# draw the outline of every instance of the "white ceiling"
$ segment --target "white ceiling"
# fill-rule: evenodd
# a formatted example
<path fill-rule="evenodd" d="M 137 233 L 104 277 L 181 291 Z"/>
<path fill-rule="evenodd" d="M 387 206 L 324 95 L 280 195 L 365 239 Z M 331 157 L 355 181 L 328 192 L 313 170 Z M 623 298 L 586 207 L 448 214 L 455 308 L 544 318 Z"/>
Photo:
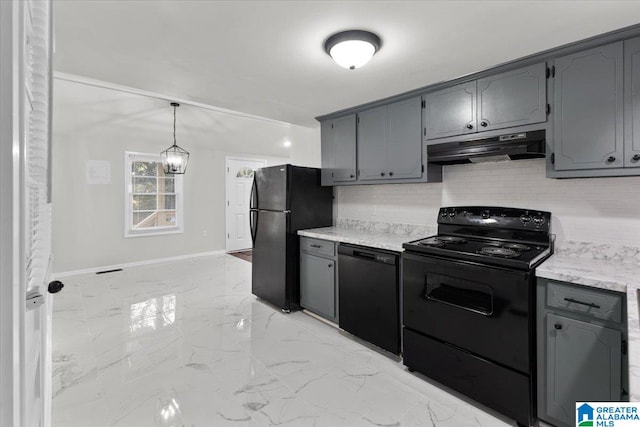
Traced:
<path fill-rule="evenodd" d="M 313 117 L 477 71 L 532 53 L 640 22 L 640 1 L 349 1 L 88 1 L 55 0 L 54 4 L 56 48 L 54 57 L 56 70 L 305 126 L 318 126 Z M 376 32 L 383 40 L 382 48 L 366 67 L 352 71 L 337 66 L 323 51 L 323 41 L 333 33 L 344 29 L 364 29 Z"/>

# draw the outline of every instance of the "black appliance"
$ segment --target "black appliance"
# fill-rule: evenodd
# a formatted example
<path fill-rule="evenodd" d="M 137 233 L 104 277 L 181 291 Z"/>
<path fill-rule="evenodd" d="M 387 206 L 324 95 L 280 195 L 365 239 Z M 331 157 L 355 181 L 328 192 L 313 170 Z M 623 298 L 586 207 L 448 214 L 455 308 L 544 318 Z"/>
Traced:
<path fill-rule="evenodd" d="M 404 244 L 403 265 L 403 352 L 405 365 L 517 421 L 518 425 L 534 425 L 535 419 L 535 267 L 552 253 L 552 241 L 549 234 L 551 214 L 543 211 L 492 207 L 449 207 L 439 209 L 438 235 Z"/>
<path fill-rule="evenodd" d="M 427 146 L 429 163 L 439 164 L 443 165 L 500 160 L 515 160 L 545 157 L 545 130 L 532 131 L 507 134 L 489 138 L 477 139 L 464 141 L 433 144 Z"/>
<path fill-rule="evenodd" d="M 351 245 L 341 244 L 338 249 L 339 261 L 339 324 L 340 328 L 379 347 L 396 355 L 400 353 L 399 287 L 398 260 L 398 253 Z"/>
<path fill-rule="evenodd" d="M 320 183 L 320 169 L 286 165 L 262 168 L 255 171 L 250 203 L 250 225 L 253 244 L 252 263 L 252 294 L 288 312 L 299 308 L 299 240 L 297 234 L 298 230 L 332 225 L 332 213 L 333 191 L 331 187 L 322 187 Z"/>

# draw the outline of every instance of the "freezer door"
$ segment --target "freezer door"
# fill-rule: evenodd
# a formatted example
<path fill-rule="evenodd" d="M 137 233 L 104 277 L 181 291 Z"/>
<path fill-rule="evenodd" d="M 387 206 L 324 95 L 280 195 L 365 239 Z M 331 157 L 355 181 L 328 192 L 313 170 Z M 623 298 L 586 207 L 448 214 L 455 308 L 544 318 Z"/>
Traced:
<path fill-rule="evenodd" d="M 252 266 L 252 294 L 283 309 L 289 310 L 290 300 L 289 290 L 287 286 L 287 240 L 288 214 L 280 212 L 265 211 L 261 210 L 254 213 L 255 223 L 253 231 L 255 237 L 254 240 Z"/>
<path fill-rule="evenodd" d="M 254 176 L 254 186 L 251 204 L 252 208 L 261 210 L 282 211 L 288 210 L 287 183 L 288 165 L 283 165 L 257 169 Z"/>

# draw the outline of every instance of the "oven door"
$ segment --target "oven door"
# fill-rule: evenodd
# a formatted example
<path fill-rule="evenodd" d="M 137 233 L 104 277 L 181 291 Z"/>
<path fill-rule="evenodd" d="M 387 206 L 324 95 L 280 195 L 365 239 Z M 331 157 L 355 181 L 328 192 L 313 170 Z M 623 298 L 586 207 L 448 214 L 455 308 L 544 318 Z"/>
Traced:
<path fill-rule="evenodd" d="M 404 253 L 403 258 L 403 318 L 405 327 L 465 350 L 483 358 L 525 373 L 530 373 L 530 305 L 532 289 L 529 272 L 511 270 L 498 267 L 491 267 L 475 263 Z"/>

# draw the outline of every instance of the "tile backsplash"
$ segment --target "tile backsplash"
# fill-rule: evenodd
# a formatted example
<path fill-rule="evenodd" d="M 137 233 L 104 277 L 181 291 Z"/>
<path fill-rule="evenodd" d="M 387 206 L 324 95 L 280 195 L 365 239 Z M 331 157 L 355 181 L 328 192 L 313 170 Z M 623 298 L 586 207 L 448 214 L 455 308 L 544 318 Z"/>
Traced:
<path fill-rule="evenodd" d="M 640 246 L 640 177 L 589 178 L 581 179 L 550 179 L 545 177 L 545 159 L 528 160 L 444 166 L 443 183 L 388 185 L 371 185 L 336 187 L 336 209 L 338 221 L 344 219 L 423 225 L 434 225 L 437 219 L 437 211 L 441 206 L 486 205 L 538 209 L 552 212 L 552 233 L 556 234 L 556 244 L 569 240 L 624 244 L 634 246 Z"/>

